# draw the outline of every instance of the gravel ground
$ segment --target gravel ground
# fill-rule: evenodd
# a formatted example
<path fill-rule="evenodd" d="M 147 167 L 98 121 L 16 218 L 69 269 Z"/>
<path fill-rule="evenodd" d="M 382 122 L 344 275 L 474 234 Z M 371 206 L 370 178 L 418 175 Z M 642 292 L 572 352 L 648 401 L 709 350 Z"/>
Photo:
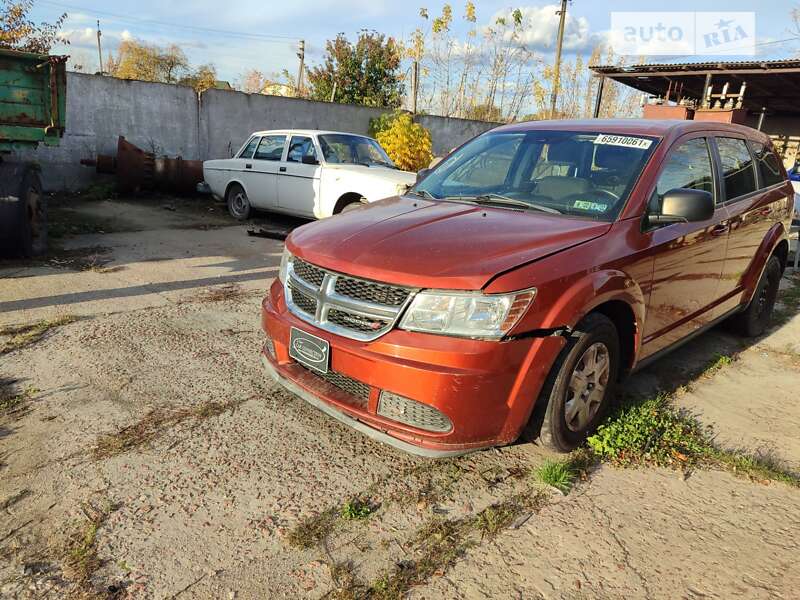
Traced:
<path fill-rule="evenodd" d="M 81 318 L 52 330 L 31 346 L 0 356 L 0 378 L 13 379 L 16 390 L 31 388 L 26 409 L 2 416 L 0 429 L 0 596 L 11 598 L 345 598 L 346 580 L 373 582 L 419 554 L 418 532 L 431 519 L 470 519 L 494 505 L 536 490 L 524 473 L 550 456 L 533 444 L 521 444 L 439 462 L 412 457 L 372 441 L 329 418 L 265 380 L 258 365 L 260 297 L 272 276 L 281 241 L 246 237 L 241 225 L 210 230 L 161 228 L 160 216 L 131 208 L 124 213 L 140 232 L 83 235 L 64 241 L 68 248 L 105 246 L 108 272 L 36 264 L 0 266 L 0 322 L 9 324 L 73 313 Z M 525 509 L 509 530 L 474 536 L 453 565 L 440 567 L 409 595 L 414 598 L 791 598 L 796 594 L 800 494 L 784 484 L 761 485 L 719 472 L 680 473 L 660 470 L 619 470 L 601 466 L 566 497 L 546 489 L 540 506 Z M 797 434 L 800 410 L 791 395 L 798 368 L 788 351 L 800 336 L 798 316 L 750 348 L 721 330 L 712 332 L 633 378 L 627 389 L 640 395 L 691 384 L 679 401 L 714 426 L 727 443 L 770 448 L 791 464 L 800 464 Z M 290 534 L 330 509 L 334 517 L 331 535 L 305 549 L 291 543 Z M 141 444 L 97 456 L 105 437 L 131 426 L 144 427 Z M 697 377 L 697 371 L 719 353 L 740 352 L 737 362 L 712 377 Z M 374 513 L 365 520 L 339 518 L 340 507 L 355 497 L 368 500 Z M 85 290 L 68 304 L 39 300 L 72 289 Z M 137 287 L 136 295 L 114 291 Z M 208 292 L 223 290 L 215 302 Z"/>

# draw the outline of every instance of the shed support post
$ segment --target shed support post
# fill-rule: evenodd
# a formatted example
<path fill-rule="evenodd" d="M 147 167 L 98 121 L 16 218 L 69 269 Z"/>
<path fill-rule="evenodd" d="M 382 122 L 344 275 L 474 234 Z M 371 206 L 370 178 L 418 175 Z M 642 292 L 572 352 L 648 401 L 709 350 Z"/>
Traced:
<path fill-rule="evenodd" d="M 601 75 L 599 78 L 598 86 L 593 113 L 593 118 L 598 118 L 599 116 L 601 105 L 603 92 L 604 88 L 605 76 Z"/>
<path fill-rule="evenodd" d="M 761 132 L 765 116 L 765 107 L 762 107 L 758 120 L 756 129 Z"/>

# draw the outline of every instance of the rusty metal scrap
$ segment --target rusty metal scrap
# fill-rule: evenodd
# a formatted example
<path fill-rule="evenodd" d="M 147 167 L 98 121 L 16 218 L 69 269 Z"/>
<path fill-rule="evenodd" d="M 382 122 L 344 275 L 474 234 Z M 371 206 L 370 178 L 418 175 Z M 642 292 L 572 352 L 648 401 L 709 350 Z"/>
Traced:
<path fill-rule="evenodd" d="M 93 159 L 84 159 L 80 161 L 82 165 L 95 167 L 97 173 L 116 175 L 118 190 L 122 193 L 136 193 L 141 191 L 156 190 L 190 194 L 195 192 L 197 184 L 203 180 L 202 160 L 185 160 L 181 158 L 156 157 L 154 153 L 145 151 L 119 136 L 116 156 L 98 155 Z"/>

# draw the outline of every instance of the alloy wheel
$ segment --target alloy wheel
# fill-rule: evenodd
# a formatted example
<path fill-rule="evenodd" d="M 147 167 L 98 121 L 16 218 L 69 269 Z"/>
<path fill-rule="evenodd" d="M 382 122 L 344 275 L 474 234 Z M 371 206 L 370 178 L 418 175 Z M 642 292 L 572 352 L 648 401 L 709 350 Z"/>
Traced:
<path fill-rule="evenodd" d="M 575 365 L 568 384 L 566 401 L 564 406 L 566 423 L 569 429 L 576 432 L 584 430 L 596 415 L 602 404 L 608 384 L 611 365 L 609 351 L 606 345 L 601 342 L 596 342 L 587 348 Z"/>

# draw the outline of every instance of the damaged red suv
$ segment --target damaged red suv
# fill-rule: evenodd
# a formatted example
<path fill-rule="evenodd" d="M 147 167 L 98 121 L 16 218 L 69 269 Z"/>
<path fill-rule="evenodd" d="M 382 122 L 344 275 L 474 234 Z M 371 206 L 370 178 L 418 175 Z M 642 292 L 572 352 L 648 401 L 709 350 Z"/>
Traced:
<path fill-rule="evenodd" d="M 513 442 L 522 435 L 539 435 L 545 444 L 565 452 L 582 443 L 602 419 L 617 382 L 627 374 L 726 318 L 747 336 L 759 335 L 767 326 L 787 259 L 793 190 L 767 135 L 742 126 L 692 121 L 589 120 L 521 123 L 497 128 L 470 141 L 422 176 L 408 193 L 296 229 L 287 239 L 279 276 L 262 304 L 263 366 L 275 380 L 326 413 L 379 440 L 416 454 L 442 456 Z"/>

